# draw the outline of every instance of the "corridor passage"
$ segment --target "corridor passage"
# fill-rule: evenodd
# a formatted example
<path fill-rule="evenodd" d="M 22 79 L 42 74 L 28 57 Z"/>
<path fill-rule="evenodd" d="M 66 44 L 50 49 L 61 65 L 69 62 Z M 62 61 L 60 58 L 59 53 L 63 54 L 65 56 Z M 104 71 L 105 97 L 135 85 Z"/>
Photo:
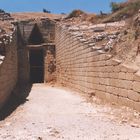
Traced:
<path fill-rule="evenodd" d="M 77 93 L 58 87 L 52 87 L 47 85 L 39 84 L 34 84 L 26 102 L 18 107 L 13 113 L 4 120 L 0 121 L 0 140 L 140 140 L 140 118 L 139 120 L 140 114 L 132 110 L 122 107 L 115 107 L 110 105 L 100 104 L 99 103 L 98 99 L 94 99 L 96 103 L 91 103 L 84 97 Z"/>

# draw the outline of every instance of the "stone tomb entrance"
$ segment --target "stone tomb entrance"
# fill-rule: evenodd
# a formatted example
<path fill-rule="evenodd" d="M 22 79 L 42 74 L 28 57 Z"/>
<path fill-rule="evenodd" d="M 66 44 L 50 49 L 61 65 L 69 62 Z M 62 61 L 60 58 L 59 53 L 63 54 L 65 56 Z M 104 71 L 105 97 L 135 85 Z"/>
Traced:
<path fill-rule="evenodd" d="M 30 72 L 29 73 L 30 81 L 33 83 L 42 83 L 54 80 L 55 78 L 55 50 L 54 37 L 52 41 L 52 39 L 51 35 L 55 36 L 55 25 L 49 27 L 47 24 L 44 29 L 44 24 L 42 23 L 33 23 L 23 29 L 25 29 L 25 37 L 27 45 L 28 55 L 28 62 L 29 66 L 28 68 Z"/>
<path fill-rule="evenodd" d="M 37 24 L 35 24 L 30 35 L 28 40 L 29 54 L 30 70 L 30 79 L 32 83 L 40 83 L 44 82 L 44 49 L 42 48 L 44 41 L 43 37 Z"/>
<path fill-rule="evenodd" d="M 36 49 L 29 49 L 29 53 L 30 69 L 30 79 L 32 83 L 43 83 L 44 81 L 44 49 L 38 48 Z"/>
<path fill-rule="evenodd" d="M 43 35 L 42 34 L 37 24 L 35 24 L 29 37 L 28 42 L 29 45 L 38 45 L 44 43 Z"/>

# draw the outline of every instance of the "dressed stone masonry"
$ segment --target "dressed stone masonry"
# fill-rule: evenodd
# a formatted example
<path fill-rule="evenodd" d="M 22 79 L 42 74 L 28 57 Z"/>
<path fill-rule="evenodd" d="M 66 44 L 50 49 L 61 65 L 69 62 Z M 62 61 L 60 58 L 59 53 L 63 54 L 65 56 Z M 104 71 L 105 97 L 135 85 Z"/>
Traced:
<path fill-rule="evenodd" d="M 75 25 L 62 25 L 61 23 L 57 24 L 56 29 L 56 56 L 57 82 L 63 85 L 74 89 L 85 94 L 90 94 L 95 95 L 101 99 L 120 104 L 121 105 L 125 105 L 133 108 L 140 111 L 140 68 L 132 63 L 125 63 L 124 59 L 120 59 L 112 53 L 110 53 L 116 43 L 118 43 L 122 36 L 121 30 L 125 26 L 125 22 L 118 22 L 114 23 L 110 23 L 91 26 Z"/>

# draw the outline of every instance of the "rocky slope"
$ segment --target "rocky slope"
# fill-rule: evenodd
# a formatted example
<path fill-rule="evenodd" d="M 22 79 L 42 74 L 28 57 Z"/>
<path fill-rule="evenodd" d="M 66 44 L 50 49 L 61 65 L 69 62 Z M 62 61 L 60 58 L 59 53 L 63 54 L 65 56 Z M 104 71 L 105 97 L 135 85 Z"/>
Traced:
<path fill-rule="evenodd" d="M 58 23 L 56 23 L 64 29 L 64 30 L 68 30 L 71 34 L 77 38 L 82 42 L 86 44 L 90 47 L 92 51 L 97 51 L 100 53 L 106 53 L 113 54 L 115 58 L 116 58 L 127 63 L 133 63 L 135 62 L 140 51 L 140 10 L 137 14 L 133 15 L 133 17 L 123 20 L 115 22 L 101 23 L 96 24 L 91 22 L 87 20 L 83 21 L 83 16 L 81 15 L 78 17 L 67 18 L 62 20 Z"/>
<path fill-rule="evenodd" d="M 4 12 L 6 11 L 1 10 L 0 13 L 0 59 L 2 59 L 6 52 L 6 45 L 7 47 L 9 43 L 12 42 L 12 35 L 15 29 L 14 25 L 12 23 L 14 20 L 9 13 Z"/>

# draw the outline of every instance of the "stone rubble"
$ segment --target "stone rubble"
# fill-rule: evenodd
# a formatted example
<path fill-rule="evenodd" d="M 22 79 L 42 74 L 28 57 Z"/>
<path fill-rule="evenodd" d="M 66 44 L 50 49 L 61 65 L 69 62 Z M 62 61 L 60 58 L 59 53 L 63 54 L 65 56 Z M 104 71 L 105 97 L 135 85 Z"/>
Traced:
<path fill-rule="evenodd" d="M 11 13 L 6 13 L 5 11 L 1 10 L 0 11 L 0 20 L 4 21 L 5 20 L 13 20 L 13 19 L 10 14 Z"/>
<path fill-rule="evenodd" d="M 6 11 L 0 10 L 0 55 L 5 55 L 6 51 L 6 46 L 8 46 L 12 41 L 13 37 L 13 33 L 15 30 L 14 24 L 13 26 L 12 23 L 13 19 L 10 14 L 5 12 Z"/>
<path fill-rule="evenodd" d="M 0 36 L 0 55 L 5 55 L 6 51 L 6 47 L 9 46 L 7 45 L 11 43 L 13 38 L 12 34 L 4 34 Z"/>
<path fill-rule="evenodd" d="M 69 32 L 70 33 L 82 42 L 89 45 L 88 46 L 94 51 L 96 50 L 100 53 L 110 52 L 113 48 L 113 47 L 117 41 L 118 42 L 120 37 L 121 37 L 122 28 L 126 25 L 125 21 L 109 23 L 101 24 L 94 25 L 90 23 L 85 21 L 86 22 L 75 22 L 75 21 L 71 19 L 72 20 L 64 21 L 63 21 L 59 23 L 61 26 L 63 30 L 68 30 Z"/>

